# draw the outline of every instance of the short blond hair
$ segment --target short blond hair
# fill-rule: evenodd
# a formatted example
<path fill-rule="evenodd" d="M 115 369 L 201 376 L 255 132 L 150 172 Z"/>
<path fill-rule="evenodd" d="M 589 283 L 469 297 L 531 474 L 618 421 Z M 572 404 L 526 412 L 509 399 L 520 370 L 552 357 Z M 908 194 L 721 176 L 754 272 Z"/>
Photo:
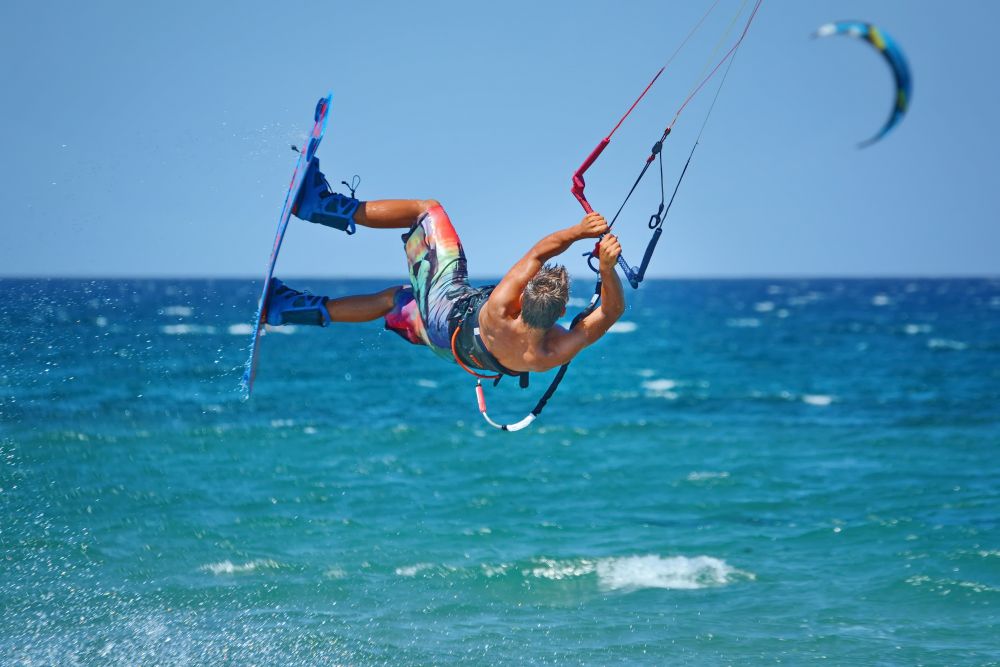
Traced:
<path fill-rule="evenodd" d="M 569 298 L 569 280 L 566 268 L 561 265 L 544 265 L 523 289 L 521 307 L 521 319 L 529 327 L 541 329 L 551 329 L 563 314 Z"/>

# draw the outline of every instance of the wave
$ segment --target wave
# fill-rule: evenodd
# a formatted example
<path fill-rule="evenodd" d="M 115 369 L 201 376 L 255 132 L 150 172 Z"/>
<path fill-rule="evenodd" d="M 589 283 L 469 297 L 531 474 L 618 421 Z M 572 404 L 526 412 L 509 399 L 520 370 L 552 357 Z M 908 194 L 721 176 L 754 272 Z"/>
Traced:
<path fill-rule="evenodd" d="M 248 323 L 238 323 L 227 326 L 227 332 L 232 335 L 236 335 L 247 336 L 253 334 L 253 325 Z M 265 330 L 265 334 L 276 333 L 288 335 L 295 333 L 297 327 L 294 325 L 284 325 L 282 326 L 266 326 Z"/>
<path fill-rule="evenodd" d="M 161 327 L 161 332 L 168 335 L 208 334 L 212 334 L 216 333 L 216 328 L 208 325 L 180 324 L 166 325 Z"/>
<path fill-rule="evenodd" d="M 802 401 L 807 404 L 815 406 L 828 406 L 835 400 L 833 396 L 828 395 L 806 394 L 802 396 Z"/>
<path fill-rule="evenodd" d="M 726 471 L 717 472 L 711 471 L 695 471 L 690 473 L 686 477 L 687 481 L 702 481 L 714 479 L 724 479 L 730 477 L 730 473 Z"/>
<path fill-rule="evenodd" d="M 740 579 L 754 579 L 754 575 L 737 570 L 723 560 L 709 556 L 686 557 L 682 556 L 664 557 L 656 554 L 592 559 L 538 559 L 532 566 L 521 570 L 524 576 L 555 581 L 585 577 L 596 576 L 598 586 L 603 590 L 628 592 L 643 589 L 693 590 L 726 585 Z"/>
<path fill-rule="evenodd" d="M 541 557 L 522 563 L 484 563 L 479 565 L 476 571 L 423 562 L 395 568 L 395 575 L 403 577 L 446 577 L 450 575 L 473 576 L 477 573 L 488 578 L 502 578 L 511 577 L 552 582 L 571 582 L 593 580 L 597 588 L 606 591 L 629 592 L 644 589 L 689 590 L 724 586 L 740 581 L 755 580 L 754 574 L 736 569 L 721 559 L 705 555 L 691 557 L 650 555 L 592 558 L 568 558 L 562 559 Z"/>
<path fill-rule="evenodd" d="M 927 343 L 927 348 L 933 349 L 964 350 L 968 347 L 968 344 L 960 341 L 940 338 L 932 338 Z"/>
<path fill-rule="evenodd" d="M 636 331 L 638 327 L 637 323 L 629 321 L 617 321 L 609 328 L 609 333 L 620 333 L 618 334 L 631 333 Z"/>
<path fill-rule="evenodd" d="M 664 398 L 671 400 L 678 398 L 678 394 L 672 390 L 677 387 L 677 382 L 673 380 L 661 378 L 642 382 L 641 386 L 645 391 L 646 397 L 653 397 Z"/>
<path fill-rule="evenodd" d="M 758 328 L 761 324 L 761 320 L 757 318 L 730 318 L 725 321 L 726 327 L 737 328 Z"/>
<path fill-rule="evenodd" d="M 281 566 L 275 561 L 270 559 L 257 559 L 241 564 L 235 564 L 228 560 L 217 563 L 213 563 L 204 565 L 199 568 L 200 571 L 206 571 L 216 575 L 227 575 L 253 572 L 259 569 L 276 569 Z"/>

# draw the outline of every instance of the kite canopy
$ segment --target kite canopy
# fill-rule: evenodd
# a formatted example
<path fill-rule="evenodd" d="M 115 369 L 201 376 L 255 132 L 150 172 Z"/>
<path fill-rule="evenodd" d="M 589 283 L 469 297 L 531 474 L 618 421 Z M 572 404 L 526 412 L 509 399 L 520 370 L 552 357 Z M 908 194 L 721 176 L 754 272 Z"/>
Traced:
<path fill-rule="evenodd" d="M 815 33 L 815 37 L 825 37 L 833 35 L 846 35 L 866 41 L 879 51 L 892 69 L 896 86 L 895 100 L 889 118 L 879 132 L 869 139 L 859 144 L 861 148 L 868 146 L 884 137 L 901 119 L 907 110 L 912 94 L 912 81 L 909 68 L 905 58 L 895 41 L 882 30 L 870 23 L 858 21 L 841 21 L 823 25 Z"/>

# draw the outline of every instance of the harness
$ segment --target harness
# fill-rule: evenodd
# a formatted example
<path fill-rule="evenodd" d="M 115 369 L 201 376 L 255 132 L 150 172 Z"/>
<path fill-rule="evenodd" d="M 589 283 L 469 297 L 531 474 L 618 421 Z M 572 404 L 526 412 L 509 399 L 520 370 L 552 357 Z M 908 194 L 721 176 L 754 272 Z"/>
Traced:
<path fill-rule="evenodd" d="M 490 352 L 482 338 L 479 326 L 479 314 L 496 286 L 490 285 L 469 292 L 456 300 L 449 317 L 449 330 L 452 353 L 457 363 L 465 370 L 480 379 L 493 379 L 496 386 L 504 375 L 519 377 L 522 389 L 528 386 L 528 373 L 510 370 L 506 367 Z M 473 368 L 495 373 L 490 375 L 477 372 Z"/>

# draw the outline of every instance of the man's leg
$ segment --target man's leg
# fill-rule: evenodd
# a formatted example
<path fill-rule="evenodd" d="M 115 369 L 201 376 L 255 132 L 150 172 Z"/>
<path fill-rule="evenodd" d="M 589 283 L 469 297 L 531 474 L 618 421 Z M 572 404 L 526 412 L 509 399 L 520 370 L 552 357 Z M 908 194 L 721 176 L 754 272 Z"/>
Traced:
<path fill-rule="evenodd" d="M 314 158 L 309 164 L 299 193 L 292 206 L 292 214 L 299 218 L 353 234 L 355 225 L 386 229 L 408 229 L 416 223 L 420 216 L 439 204 L 436 200 L 386 200 L 362 202 L 350 196 L 332 192 L 326 179 L 320 170 L 318 158 Z"/>
<path fill-rule="evenodd" d="M 272 282 L 267 302 L 265 320 L 267 324 L 274 326 L 292 324 L 325 326 L 331 322 L 364 322 L 382 318 L 392 310 L 395 304 L 394 296 L 402 287 L 392 287 L 373 294 L 331 298 L 292 289 L 276 278 Z"/>
<path fill-rule="evenodd" d="M 374 294 L 349 296 L 338 298 L 329 298 L 325 306 L 332 322 L 365 322 L 380 319 L 390 312 L 394 305 L 394 296 L 399 289 L 397 285 Z"/>
<path fill-rule="evenodd" d="M 379 229 L 403 228 L 407 229 L 413 226 L 421 216 L 432 208 L 441 205 L 435 200 L 381 200 L 361 202 L 354 214 L 354 222 L 358 225 Z"/>

